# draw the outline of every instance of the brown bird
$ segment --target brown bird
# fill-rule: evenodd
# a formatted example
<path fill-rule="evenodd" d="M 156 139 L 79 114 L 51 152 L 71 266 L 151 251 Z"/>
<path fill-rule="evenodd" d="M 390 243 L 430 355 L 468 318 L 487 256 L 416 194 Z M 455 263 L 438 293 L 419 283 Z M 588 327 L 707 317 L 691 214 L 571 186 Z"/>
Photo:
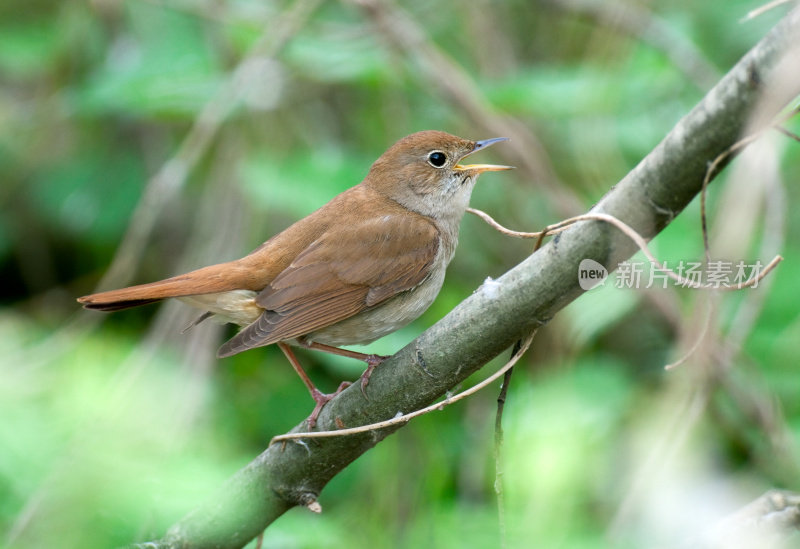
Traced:
<path fill-rule="evenodd" d="M 316 405 L 308 421 L 312 429 L 323 405 L 350 383 L 344 382 L 334 394 L 322 394 L 311 382 L 288 345 L 295 345 L 364 360 L 369 366 L 360 379 L 364 391 L 372 371 L 385 357 L 346 350 L 338 346 L 369 343 L 402 327 L 421 315 L 432 304 L 440 289 L 457 244 L 459 228 L 477 178 L 482 172 L 505 170 L 511 167 L 485 164 L 459 165 L 461 159 L 506 138 L 472 141 L 438 131 L 422 131 L 406 137 L 394 144 L 374 163 L 364 180 L 270 239 L 242 259 L 213 265 L 160 281 L 85 296 L 77 299 L 87 309 L 113 311 L 174 298 L 205 311 L 197 322 L 212 316 L 245 327 L 218 350 L 217 357 L 227 357 L 252 348 L 277 343 L 310 391 Z"/>

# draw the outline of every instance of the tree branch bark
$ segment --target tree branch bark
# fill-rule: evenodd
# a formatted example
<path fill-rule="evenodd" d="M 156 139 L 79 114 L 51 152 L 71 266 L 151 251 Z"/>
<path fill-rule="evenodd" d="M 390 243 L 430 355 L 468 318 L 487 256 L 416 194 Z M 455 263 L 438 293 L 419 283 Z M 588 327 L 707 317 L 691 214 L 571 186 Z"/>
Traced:
<path fill-rule="evenodd" d="M 611 269 L 635 251 L 633 244 L 617 230 L 601 222 L 583 222 L 554 238 L 551 242 L 491 284 L 485 284 L 440 321 L 375 370 L 368 389 L 369 400 L 365 400 L 357 383 L 325 406 L 318 420 L 318 429 L 325 430 L 361 425 L 386 419 L 430 404 L 530 331 L 542 325 L 583 292 L 578 285 L 578 265 L 583 258 L 591 258 Z M 734 144 L 744 131 L 753 132 L 766 126 L 800 91 L 800 58 L 795 44 L 800 43 L 800 7 L 792 11 L 736 65 L 639 165 L 611 190 L 591 211 L 612 214 L 649 239 L 660 231 L 699 193 L 708 164 Z M 163 539 L 135 546 L 143 548 L 238 548 L 246 544 L 293 505 L 313 505 L 326 484 L 350 463 L 398 428 L 394 427 L 365 434 L 272 445 L 228 481 L 215 496 L 174 525 Z M 299 432 L 306 427 L 300 423 L 291 432 Z"/>

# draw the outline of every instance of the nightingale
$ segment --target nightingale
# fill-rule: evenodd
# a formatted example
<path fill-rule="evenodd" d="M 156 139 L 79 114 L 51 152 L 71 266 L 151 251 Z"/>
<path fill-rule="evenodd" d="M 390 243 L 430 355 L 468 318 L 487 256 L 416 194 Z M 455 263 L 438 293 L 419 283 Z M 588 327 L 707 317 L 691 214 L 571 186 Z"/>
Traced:
<path fill-rule="evenodd" d="M 459 164 L 466 157 L 506 138 L 474 141 L 431 130 L 415 133 L 398 141 L 374 162 L 363 181 L 335 197 L 324 206 L 280 232 L 241 259 L 209 266 L 159 281 L 80 297 L 77 301 L 89 310 L 116 311 L 174 297 L 205 312 L 194 324 L 211 317 L 244 327 L 218 350 L 217 357 L 226 357 L 258 347 L 277 343 L 306 386 L 316 404 L 307 422 L 312 429 L 323 406 L 350 383 L 343 382 L 335 393 L 325 394 L 316 389 L 289 346 L 299 346 L 364 360 L 368 364 L 360 383 L 364 392 L 374 367 L 387 357 L 340 349 L 342 345 L 367 344 L 404 326 L 421 315 L 436 298 L 456 248 L 460 224 L 478 176 L 483 172 L 505 170 L 512 167 L 486 164 Z"/>

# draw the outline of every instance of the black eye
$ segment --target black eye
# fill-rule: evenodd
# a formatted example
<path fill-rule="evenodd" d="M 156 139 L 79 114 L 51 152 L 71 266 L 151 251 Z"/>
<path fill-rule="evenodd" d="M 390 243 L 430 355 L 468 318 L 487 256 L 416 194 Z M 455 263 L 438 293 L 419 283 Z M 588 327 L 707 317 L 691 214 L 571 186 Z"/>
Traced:
<path fill-rule="evenodd" d="M 447 160 L 446 154 L 440 151 L 432 151 L 428 156 L 428 160 L 429 164 L 436 168 L 440 168 L 444 166 Z"/>

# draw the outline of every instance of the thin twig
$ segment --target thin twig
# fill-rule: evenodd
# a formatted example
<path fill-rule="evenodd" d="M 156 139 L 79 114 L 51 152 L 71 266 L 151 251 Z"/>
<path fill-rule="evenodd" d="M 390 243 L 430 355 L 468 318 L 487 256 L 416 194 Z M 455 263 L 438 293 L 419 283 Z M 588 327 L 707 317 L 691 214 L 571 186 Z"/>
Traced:
<path fill-rule="evenodd" d="M 774 0 L 748 12 L 744 17 L 740 19 L 740 23 L 743 23 L 758 17 L 771 10 L 783 4 L 788 3 L 795 0 Z"/>
<path fill-rule="evenodd" d="M 707 223 L 707 188 L 710 181 L 717 171 L 721 163 L 725 161 L 740 149 L 748 145 L 759 138 L 769 127 L 757 132 L 738 141 L 716 157 L 712 163 L 707 168 L 700 194 L 700 205 L 701 227 L 706 265 L 711 262 L 711 255 Z M 682 364 L 692 356 L 699 349 L 709 330 L 714 310 L 714 303 L 709 296 L 707 303 L 707 310 L 704 323 L 693 345 L 681 358 L 664 366 L 666 370 L 673 369 Z M 794 134 L 783 127 L 782 124 L 797 114 L 799 109 L 793 108 L 784 117 L 770 127 L 790 137 L 797 138 Z"/>
<path fill-rule="evenodd" d="M 707 268 L 711 261 L 711 256 L 707 217 L 707 188 L 711 179 L 718 171 L 720 164 L 740 149 L 757 139 L 762 134 L 756 133 L 738 141 L 715 158 L 707 167 L 700 194 L 701 233 L 703 242 L 704 256 Z M 709 330 L 713 315 L 715 305 L 710 296 L 706 299 L 706 313 L 700 330 L 689 350 L 680 358 L 664 366 L 665 371 L 676 368 L 684 363 L 695 354 L 702 344 Z"/>
<path fill-rule="evenodd" d="M 567 226 L 557 230 L 554 229 L 549 231 L 546 229 L 539 232 L 527 232 L 515 231 L 507 228 L 502 225 L 485 212 L 476 208 L 468 207 L 466 211 L 480 218 L 499 232 L 508 236 L 524 239 L 540 238 L 542 236 L 548 234 L 555 234 L 568 228 Z"/>
<path fill-rule="evenodd" d="M 606 221 L 617 227 L 637 245 L 656 269 L 667 274 L 671 278 L 683 286 L 695 289 L 713 289 L 725 291 L 739 290 L 756 284 L 768 274 L 783 258 L 779 254 L 760 272 L 735 286 L 719 286 L 712 284 L 701 284 L 678 275 L 661 264 L 650 251 L 644 238 L 633 229 L 623 222 L 615 217 L 600 213 L 577 216 L 552 225 L 539 232 L 533 233 L 528 233 L 511 230 L 504 227 L 483 211 L 468 207 L 469 212 L 479 217 L 501 233 L 518 238 L 537 238 L 535 250 L 539 247 L 544 237 L 564 230 L 570 225 L 578 221 L 592 219 Z M 703 326 L 696 340 L 687 353 L 677 360 L 663 366 L 668 370 L 673 369 L 682 364 L 698 350 L 708 331 L 713 311 L 713 302 L 709 300 L 706 314 Z M 703 220 L 702 228 L 706 258 L 706 262 L 710 263 L 710 255 L 708 246 L 707 227 L 705 223 L 705 214 Z M 723 155 L 719 155 L 706 171 L 706 178 L 704 182 L 704 190 L 709 177 L 723 159 Z M 744 146 L 746 140 L 742 140 L 726 151 L 725 155 L 731 154 L 735 147 Z M 704 194 L 701 193 L 701 213 L 705 212 Z"/>
<path fill-rule="evenodd" d="M 751 368 L 747 376 L 742 376 L 742 366 L 751 362 L 741 351 L 745 342 L 755 326 L 775 278 L 765 280 L 762 291 L 747 293 L 730 321 L 724 340 L 712 342 L 712 352 L 714 380 L 726 396 L 735 404 L 731 407 L 714 400 L 710 409 L 713 418 L 730 437 L 754 448 L 754 461 L 763 465 L 769 462 L 769 474 L 779 482 L 797 477 L 799 461 L 792 440 L 792 436 L 775 396 L 767 390 L 760 368 Z M 781 154 L 777 146 L 779 141 L 758 151 L 758 156 L 743 157 L 742 161 L 749 160 L 758 163 L 745 172 L 741 185 L 752 185 L 748 175 L 756 170 L 764 187 L 761 191 L 765 201 L 762 216 L 764 223 L 758 255 L 768 256 L 783 248 L 785 242 L 787 206 L 786 193 L 779 169 Z"/>
<path fill-rule="evenodd" d="M 495 481 L 494 486 L 497 502 L 500 539 L 500 548 L 506 548 L 506 530 L 504 493 L 503 480 L 504 472 L 502 462 L 502 450 L 504 438 L 504 434 L 502 426 L 502 418 L 508 389 L 513 372 L 513 368 L 509 368 L 505 373 L 503 379 L 500 392 L 497 399 L 497 408 L 495 420 L 494 452 L 495 468 Z M 522 340 L 518 340 L 515 344 L 511 355 L 512 357 L 519 353 L 522 342 Z"/>
<path fill-rule="evenodd" d="M 800 135 L 797 134 L 789 130 L 783 126 L 778 126 L 777 125 L 776 130 L 788 137 L 796 141 L 800 142 Z"/>
<path fill-rule="evenodd" d="M 271 438 L 270 445 L 282 441 L 310 438 L 322 438 L 343 436 L 377 430 L 400 424 L 404 424 L 414 418 L 431 412 L 435 410 L 441 410 L 447 406 L 474 394 L 492 383 L 515 365 L 528 349 L 535 334 L 535 330 L 525 340 L 519 352 L 510 359 L 502 368 L 481 382 L 472 387 L 453 396 L 448 396 L 444 400 L 407 414 L 399 415 L 391 419 L 362 426 L 332 431 L 307 432 L 289 433 Z"/>
<path fill-rule="evenodd" d="M 504 496 L 502 455 L 503 438 L 502 420 L 508 389 L 513 372 L 513 368 L 509 368 L 505 373 L 497 401 L 497 408 L 495 422 L 494 457 L 495 461 L 495 491 L 497 499 L 501 548 L 506 548 L 506 543 L 505 503 Z M 534 246 L 533 252 L 536 252 L 541 246 L 547 231 L 542 231 Z M 513 347 L 511 355 L 512 358 L 519 353 L 522 344 L 522 340 L 518 340 Z M 493 222 L 491 218 L 487 216 Z"/>
<path fill-rule="evenodd" d="M 631 239 L 656 269 L 663 272 L 670 278 L 685 287 L 706 290 L 711 289 L 723 291 L 735 291 L 755 285 L 762 279 L 783 260 L 782 256 L 776 255 L 757 275 L 753 275 L 748 279 L 733 286 L 706 284 L 699 283 L 681 276 L 664 266 L 650 251 L 644 238 L 636 231 L 624 222 L 613 216 L 603 213 L 589 213 L 573 217 L 548 226 L 543 231 L 532 233 L 526 233 L 507 229 L 495 221 L 486 213 L 469 207 L 467 211 L 476 215 L 504 234 L 520 238 L 541 238 L 545 235 L 553 234 L 563 231 L 569 226 L 580 221 L 602 221 L 613 225 Z"/>
<path fill-rule="evenodd" d="M 665 370 L 670 370 L 676 368 L 686 362 L 689 358 L 693 356 L 700 347 L 704 340 L 709 330 L 714 310 L 714 305 L 709 294 L 706 301 L 706 307 L 703 321 L 701 329 L 690 349 L 680 358 L 663 366 Z"/>
<path fill-rule="evenodd" d="M 762 135 L 763 131 L 749 135 L 743 138 L 732 145 L 722 153 L 717 156 L 709 165 L 706 171 L 700 194 L 701 227 L 706 263 L 710 263 L 710 250 L 707 227 L 706 204 L 707 188 L 710 181 L 717 172 L 721 164 L 740 149 L 758 139 Z"/>
<path fill-rule="evenodd" d="M 780 176 L 777 172 L 768 178 L 768 187 L 764 189 L 765 209 L 763 214 L 764 226 L 761 243 L 758 247 L 760 255 L 767 256 L 778 251 L 783 248 L 786 238 L 787 199 L 785 186 Z M 720 361 L 724 364 L 729 364 L 740 351 L 743 343 L 753 328 L 769 294 L 769 287 L 774 283 L 774 279 L 769 279 L 764 286 L 764 291 L 750 294 L 745 297 L 737 311 L 730 325 L 727 338 L 723 345 L 723 357 Z M 777 165 L 779 161 L 775 152 L 776 157 L 772 161 Z"/>

